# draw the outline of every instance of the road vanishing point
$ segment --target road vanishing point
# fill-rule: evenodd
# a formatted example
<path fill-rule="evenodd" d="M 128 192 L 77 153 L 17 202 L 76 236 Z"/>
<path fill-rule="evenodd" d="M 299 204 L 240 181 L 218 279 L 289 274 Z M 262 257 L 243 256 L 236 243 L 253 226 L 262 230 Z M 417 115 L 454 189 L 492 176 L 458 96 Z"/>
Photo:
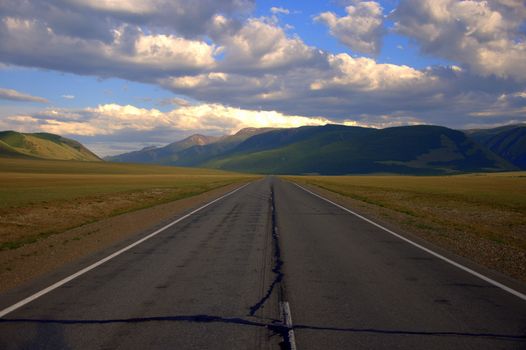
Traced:
<path fill-rule="evenodd" d="M 182 216 L 175 217 L 171 224 L 106 250 L 15 290 L 0 295 L 0 349 L 396 349 L 526 349 L 526 296 L 519 291 L 420 245 L 361 217 L 295 184 L 272 176 L 248 184 Z"/>

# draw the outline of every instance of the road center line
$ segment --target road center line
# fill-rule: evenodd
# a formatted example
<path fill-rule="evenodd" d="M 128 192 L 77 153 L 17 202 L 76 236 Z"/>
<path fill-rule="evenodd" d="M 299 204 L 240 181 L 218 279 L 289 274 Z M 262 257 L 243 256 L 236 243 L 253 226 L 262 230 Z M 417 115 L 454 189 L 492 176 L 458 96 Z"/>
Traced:
<path fill-rule="evenodd" d="M 200 207 L 172 222 L 150 234 L 127 246 L 104 258 L 55 283 L 28 297 L 0 311 L 0 318 L 1 318 L 27 304 L 54 290 L 80 276 L 90 271 L 123 253 L 144 242 L 194 214 L 215 203 L 223 199 L 248 186 L 248 183 L 208 203 Z"/>
<path fill-rule="evenodd" d="M 295 341 L 295 337 L 293 328 L 293 324 L 291 314 L 289 303 L 286 301 L 282 302 L 281 303 L 281 307 L 285 324 L 288 329 L 288 341 L 290 348 L 290 350 L 297 350 L 296 344 Z"/>
<path fill-rule="evenodd" d="M 301 186 L 297 183 L 293 183 L 298 187 L 314 196 L 319 198 L 351 214 L 375 226 L 400 239 L 432 255 L 470 274 L 483 280 L 488 283 L 501 289 L 525 301 L 526 301 L 526 295 L 505 285 L 479 273 L 467 267 L 448 258 L 425 247 L 401 235 L 396 233 L 385 227 L 361 215 L 338 204 Z"/>

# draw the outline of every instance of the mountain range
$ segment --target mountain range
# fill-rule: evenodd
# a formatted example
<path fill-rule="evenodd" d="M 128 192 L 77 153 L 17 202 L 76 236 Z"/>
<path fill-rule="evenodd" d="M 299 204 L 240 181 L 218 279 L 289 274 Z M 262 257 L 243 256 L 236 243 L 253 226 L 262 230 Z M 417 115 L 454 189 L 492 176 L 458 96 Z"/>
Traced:
<path fill-rule="evenodd" d="M 269 128 L 246 128 L 232 135 L 219 137 L 196 134 L 163 147 L 147 147 L 141 150 L 105 158 L 106 161 L 214 168 L 235 171 L 268 174 L 315 174 L 330 175 L 388 173 L 425 175 L 473 172 L 526 170 L 526 124 L 520 124 L 488 129 L 478 129 L 461 131 L 438 126 L 422 125 L 378 129 L 338 125 L 310 126 L 283 129 Z M 13 131 L 0 132 L 0 157 L 94 161 L 102 161 L 99 157 L 78 142 L 61 136 L 47 133 L 21 133 Z"/>
<path fill-rule="evenodd" d="M 288 129 L 252 128 L 244 129 L 233 135 L 221 137 L 194 135 L 163 147 L 152 148 L 105 158 L 109 161 L 151 163 L 182 166 L 196 166 L 266 174 L 324 174 L 329 175 L 383 173 L 416 174 L 449 174 L 467 172 L 526 170 L 526 125 L 516 125 L 490 129 L 460 131 L 438 126 L 421 125 L 378 129 L 337 125 L 309 126 Z"/>

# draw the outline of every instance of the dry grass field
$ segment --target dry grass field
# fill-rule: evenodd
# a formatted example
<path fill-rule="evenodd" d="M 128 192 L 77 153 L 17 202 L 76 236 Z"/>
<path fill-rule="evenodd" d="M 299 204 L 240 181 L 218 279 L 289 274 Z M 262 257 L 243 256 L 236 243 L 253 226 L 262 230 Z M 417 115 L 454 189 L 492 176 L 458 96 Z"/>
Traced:
<path fill-rule="evenodd" d="M 406 231 L 419 236 L 457 254 L 526 282 L 526 172 L 513 173 L 479 174 L 427 177 L 403 176 L 349 176 L 327 177 L 321 176 L 287 177 L 291 180 L 317 186 L 346 197 L 355 208 L 369 216 L 397 226 Z"/>
<path fill-rule="evenodd" d="M 254 176 L 210 170 L 97 162 L 49 161 L 11 159 L 0 158 L 0 246 L 0 250 L 14 249 L 75 227 L 119 214 L 196 195 L 229 184 L 246 181 L 254 178 Z"/>

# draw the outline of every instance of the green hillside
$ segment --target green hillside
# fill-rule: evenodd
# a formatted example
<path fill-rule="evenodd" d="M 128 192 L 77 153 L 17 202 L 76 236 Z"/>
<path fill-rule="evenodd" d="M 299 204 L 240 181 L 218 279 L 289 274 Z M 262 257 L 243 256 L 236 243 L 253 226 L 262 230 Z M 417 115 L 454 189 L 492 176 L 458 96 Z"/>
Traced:
<path fill-rule="evenodd" d="M 510 163 L 474 142 L 461 132 L 438 126 L 415 126 L 380 129 L 349 127 L 338 125 L 327 125 L 319 127 L 305 127 L 294 129 L 277 130 L 254 136 L 227 153 L 208 161 L 203 165 L 216 168 L 261 173 L 292 174 L 324 174 L 328 175 L 374 173 L 425 174 L 443 174 L 479 171 L 500 171 L 517 169 Z"/>
<path fill-rule="evenodd" d="M 4 131 L 0 133 L 0 157 L 19 158 L 31 158 L 44 159 L 67 160 L 92 161 L 100 161 L 100 158 L 78 142 L 61 136 L 48 133 L 21 133 L 13 131 Z"/>
<path fill-rule="evenodd" d="M 525 123 L 520 125 L 513 125 L 490 129 L 474 130 L 467 131 L 467 134 L 481 144 L 485 146 L 495 153 L 522 169 L 526 169 L 526 127 Z"/>

